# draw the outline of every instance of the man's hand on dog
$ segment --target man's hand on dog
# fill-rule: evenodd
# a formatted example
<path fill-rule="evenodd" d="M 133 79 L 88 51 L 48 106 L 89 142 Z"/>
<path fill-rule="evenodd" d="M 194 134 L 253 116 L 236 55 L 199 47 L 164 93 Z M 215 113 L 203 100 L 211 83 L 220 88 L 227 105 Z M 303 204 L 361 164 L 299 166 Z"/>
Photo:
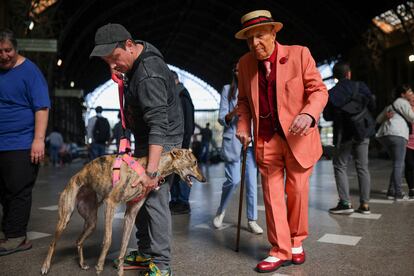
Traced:
<path fill-rule="evenodd" d="M 148 175 L 144 174 L 141 177 L 140 183 L 142 183 L 144 187 L 151 188 L 149 189 L 153 190 L 158 188 L 159 177 L 151 178 Z M 137 186 L 139 182 L 134 182 L 136 183 L 132 183 L 131 185 L 133 188 Z"/>

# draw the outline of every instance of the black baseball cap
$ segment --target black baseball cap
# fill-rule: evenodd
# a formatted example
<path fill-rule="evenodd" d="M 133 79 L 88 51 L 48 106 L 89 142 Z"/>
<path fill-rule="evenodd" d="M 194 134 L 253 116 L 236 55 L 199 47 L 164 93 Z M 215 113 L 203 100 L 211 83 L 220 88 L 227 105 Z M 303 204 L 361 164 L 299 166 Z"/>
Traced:
<path fill-rule="evenodd" d="M 118 42 L 122 42 L 132 38 L 131 34 L 127 31 L 125 27 L 119 24 L 113 24 L 109 23 L 101 27 L 96 31 L 95 38 L 95 46 L 90 55 L 90 58 L 96 56 L 98 57 L 107 56 L 114 50 Z"/>

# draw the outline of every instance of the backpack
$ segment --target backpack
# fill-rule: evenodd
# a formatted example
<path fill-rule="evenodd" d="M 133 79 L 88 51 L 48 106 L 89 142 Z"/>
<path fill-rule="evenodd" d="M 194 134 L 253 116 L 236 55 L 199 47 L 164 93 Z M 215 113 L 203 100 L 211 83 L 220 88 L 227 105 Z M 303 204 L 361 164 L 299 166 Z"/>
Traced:
<path fill-rule="evenodd" d="M 409 132 L 409 134 L 412 134 L 413 132 L 412 123 L 407 120 L 401 113 L 402 112 L 399 112 L 395 107 L 393 102 L 392 105 L 391 104 L 393 110 L 403 118 L 407 125 Z"/>
<path fill-rule="evenodd" d="M 350 99 L 347 103 L 340 107 L 344 119 L 347 123 L 345 124 L 352 129 L 353 135 L 353 139 L 356 141 L 361 141 L 375 134 L 375 122 L 367 107 L 367 101 L 364 96 L 359 93 L 359 84 L 357 81 L 354 89 Z"/>
<path fill-rule="evenodd" d="M 110 140 L 110 127 L 109 123 L 107 119 L 102 117 L 97 117 L 93 130 L 93 138 L 95 143 L 103 144 Z"/>

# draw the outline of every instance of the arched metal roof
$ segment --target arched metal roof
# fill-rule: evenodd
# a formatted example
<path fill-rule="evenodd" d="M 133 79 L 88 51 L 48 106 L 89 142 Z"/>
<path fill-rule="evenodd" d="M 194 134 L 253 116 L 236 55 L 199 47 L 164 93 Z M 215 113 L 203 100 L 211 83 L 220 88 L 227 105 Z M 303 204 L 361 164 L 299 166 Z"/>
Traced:
<path fill-rule="evenodd" d="M 63 0 L 57 2 L 54 20 L 63 20 L 62 29 L 57 30 L 59 50 L 58 57 L 64 59 L 64 66 L 59 69 L 67 82 L 74 80 L 77 86 L 89 91 L 109 78 L 109 73 L 106 65 L 98 59 L 89 60 L 89 55 L 94 45 L 94 36 L 96 29 L 107 23 L 121 23 L 130 31 L 134 38 L 148 41 L 158 47 L 164 55 L 167 62 L 194 74 L 203 79 L 218 90 L 228 81 L 232 64 L 247 50 L 245 42 L 235 39 L 234 35 L 239 29 L 241 15 L 256 9 L 269 9 L 275 20 L 283 22 L 285 27 L 278 33 L 277 40 L 283 44 L 299 44 L 309 47 L 315 59 L 320 62 L 341 54 L 346 55 L 350 48 L 361 42 L 361 34 L 370 26 L 372 18 L 404 1 L 377 1 L 369 3 L 354 0 L 342 1 L 326 1 L 322 0 L 308 1 L 272 1 L 244 0 L 236 1 L 224 0 L 220 1 L 206 0 L 202 1 L 190 0 L 163 1 L 157 0 L 149 1 L 145 0 L 139 1 L 126 0 L 120 1 L 98 0 Z"/>

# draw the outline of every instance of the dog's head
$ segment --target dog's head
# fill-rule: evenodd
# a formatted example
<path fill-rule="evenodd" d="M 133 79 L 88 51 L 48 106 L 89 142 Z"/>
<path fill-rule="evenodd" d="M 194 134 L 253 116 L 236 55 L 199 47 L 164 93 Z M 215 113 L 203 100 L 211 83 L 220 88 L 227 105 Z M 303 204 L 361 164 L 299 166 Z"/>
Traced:
<path fill-rule="evenodd" d="M 172 166 L 174 170 L 174 173 L 178 174 L 189 186 L 192 186 L 192 178 L 196 179 L 200 182 L 205 182 L 206 180 L 198 166 L 198 163 L 196 158 L 190 149 L 174 149 L 169 152 L 172 157 Z"/>

